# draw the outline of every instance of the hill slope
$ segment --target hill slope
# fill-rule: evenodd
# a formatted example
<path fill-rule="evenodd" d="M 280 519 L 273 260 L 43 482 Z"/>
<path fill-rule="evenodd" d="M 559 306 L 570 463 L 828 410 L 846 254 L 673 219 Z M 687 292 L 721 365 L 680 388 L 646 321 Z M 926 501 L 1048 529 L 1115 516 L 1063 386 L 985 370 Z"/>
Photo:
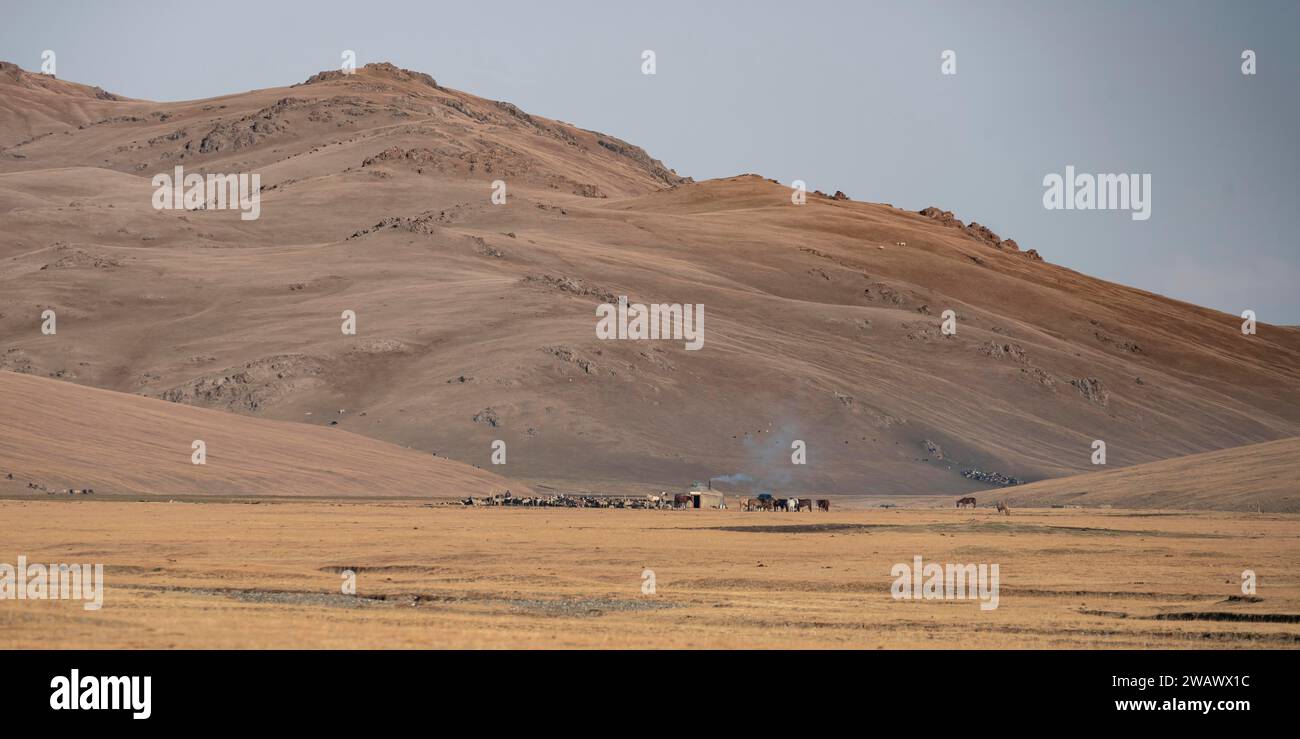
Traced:
<path fill-rule="evenodd" d="M 530 481 L 593 489 L 664 488 L 722 475 L 744 488 L 854 493 L 965 492 L 1010 478 L 1036 480 L 1090 471 L 1091 442 L 1104 439 L 1114 467 L 1300 435 L 1300 331 L 1261 324 L 1257 336 L 1242 336 L 1239 318 L 1078 274 L 940 211 L 918 213 L 810 193 L 806 205 L 792 205 L 789 188 L 754 175 L 692 183 L 626 142 L 439 86 L 428 75 L 372 64 L 352 75 L 327 72 L 299 85 L 189 102 L 93 101 L 98 119 L 0 152 L 0 368 L 264 418 L 320 424 L 340 407 L 348 431 L 468 462 L 481 462 L 496 438 L 508 443 L 508 475 Z M 595 338 L 596 306 L 623 295 L 633 302 L 703 304 L 706 316 L 704 348 L 687 352 L 683 341 L 605 341 Z M 191 172 L 260 174 L 261 218 L 245 221 L 233 210 L 153 210 L 151 178 L 179 164 Z M 22 99 L 0 94 L 4 126 L 43 126 Z M 941 314 L 951 308 L 959 318 L 956 336 L 940 332 Z M 58 313 L 57 336 L 39 333 L 44 309 Z M 345 309 L 357 313 L 357 335 L 339 331 Z M 790 464 L 794 441 L 807 444 L 807 465 Z M 496 179 L 509 187 L 505 205 L 491 202 Z"/>
<path fill-rule="evenodd" d="M 978 496 L 982 504 L 1005 499 L 1013 505 L 1045 506 L 1050 505 L 1112 506 L 1119 508 L 1150 508 L 1236 510 L 1274 512 L 1300 512 L 1300 437 L 1275 441 L 1047 481 Z"/>
<path fill-rule="evenodd" d="M 486 496 L 509 489 L 518 494 L 525 488 L 499 476 L 459 463 L 334 429 L 252 418 L 0 371 L 0 407 L 4 407 L 4 423 L 0 425 L 0 493 L 32 493 L 29 482 L 49 491 L 92 488 L 96 495 L 185 495 L 332 497 L 441 497 Z M 206 443 L 207 464 L 195 465 L 191 458 L 194 439 Z"/>

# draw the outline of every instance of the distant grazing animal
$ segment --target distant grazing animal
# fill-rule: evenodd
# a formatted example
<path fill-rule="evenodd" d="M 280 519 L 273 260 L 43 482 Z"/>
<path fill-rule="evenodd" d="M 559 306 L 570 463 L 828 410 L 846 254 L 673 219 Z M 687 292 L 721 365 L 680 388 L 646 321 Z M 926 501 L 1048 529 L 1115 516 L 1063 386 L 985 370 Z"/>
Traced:
<path fill-rule="evenodd" d="M 693 499 L 691 495 L 687 494 L 674 494 L 674 508 L 691 508 L 693 503 Z"/>
<path fill-rule="evenodd" d="M 799 500 L 796 498 L 788 498 L 787 501 L 787 510 L 795 511 L 799 511 Z"/>
<path fill-rule="evenodd" d="M 752 502 L 750 498 L 739 498 L 739 506 L 740 510 L 745 511 L 752 510 L 751 505 Z"/>
<path fill-rule="evenodd" d="M 956 504 L 957 508 L 969 507 L 974 508 L 977 506 L 977 502 L 976 498 L 968 496 L 969 497 L 963 497 L 958 500 Z"/>
<path fill-rule="evenodd" d="M 816 504 L 818 509 L 825 512 L 829 512 L 830 508 L 830 501 L 827 499 L 817 499 Z"/>
<path fill-rule="evenodd" d="M 1004 501 L 997 501 L 997 510 L 999 514 L 1007 515 L 1007 516 L 1011 515 L 1011 511 Z"/>
<path fill-rule="evenodd" d="M 802 511 L 806 510 L 811 512 L 813 508 L 813 503 L 812 499 L 800 498 L 797 501 L 798 511 Z"/>
<path fill-rule="evenodd" d="M 771 502 L 772 506 L 772 510 L 788 511 L 788 499 L 776 499 Z"/>
<path fill-rule="evenodd" d="M 755 505 L 761 510 L 770 511 L 774 510 L 775 502 L 770 498 L 768 499 L 755 499 Z"/>

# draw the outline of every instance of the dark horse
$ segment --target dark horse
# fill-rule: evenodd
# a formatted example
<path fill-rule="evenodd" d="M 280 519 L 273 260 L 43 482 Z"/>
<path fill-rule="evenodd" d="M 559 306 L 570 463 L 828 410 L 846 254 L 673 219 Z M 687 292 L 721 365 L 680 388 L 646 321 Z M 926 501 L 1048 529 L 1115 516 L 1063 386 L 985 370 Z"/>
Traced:
<path fill-rule="evenodd" d="M 973 497 L 968 496 L 959 499 L 956 504 L 957 508 L 969 507 L 974 508 L 977 506 L 977 500 Z"/>
<path fill-rule="evenodd" d="M 830 501 L 827 499 L 817 499 L 816 504 L 818 509 L 825 512 L 829 512 L 830 508 Z"/>

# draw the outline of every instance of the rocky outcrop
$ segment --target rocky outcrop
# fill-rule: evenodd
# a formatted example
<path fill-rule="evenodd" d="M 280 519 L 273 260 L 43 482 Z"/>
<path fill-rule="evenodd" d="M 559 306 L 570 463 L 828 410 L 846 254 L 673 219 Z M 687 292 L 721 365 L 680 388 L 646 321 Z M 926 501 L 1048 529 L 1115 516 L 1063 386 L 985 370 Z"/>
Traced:
<path fill-rule="evenodd" d="M 83 249 L 70 246 L 60 242 L 54 246 L 53 252 L 58 258 L 41 266 L 40 270 L 76 268 L 113 269 L 123 266 L 123 262 L 118 259 L 100 254 L 92 253 Z"/>
<path fill-rule="evenodd" d="M 611 136 L 592 131 L 597 137 L 597 143 L 602 147 L 618 155 L 631 160 L 654 177 L 668 185 L 673 186 L 694 182 L 691 178 L 679 176 L 675 171 L 666 167 L 660 160 L 654 159 L 643 149 Z"/>
<path fill-rule="evenodd" d="M 981 470 L 977 468 L 972 468 L 961 471 L 963 477 L 985 483 L 1002 487 L 1006 487 L 1024 484 L 1024 481 L 1001 473 Z"/>
<path fill-rule="evenodd" d="M 613 292 L 580 279 L 544 274 L 542 275 L 528 275 L 521 280 L 521 284 L 537 287 L 542 287 L 584 297 L 594 297 L 605 303 L 614 303 L 616 299 Z"/>
<path fill-rule="evenodd" d="M 383 219 L 369 228 L 361 229 L 348 236 L 348 240 L 356 239 L 369 234 L 390 229 L 425 235 L 437 233 L 441 226 L 451 223 L 458 211 L 459 205 L 457 208 L 434 211 L 430 210 L 413 217 L 390 216 Z"/>
<path fill-rule="evenodd" d="M 968 225 L 955 217 L 951 211 L 947 211 L 931 206 L 917 212 L 921 215 L 927 217 L 946 227 L 958 229 L 969 236 L 994 248 L 1021 254 L 1020 247 L 1014 239 L 1003 239 L 989 228 L 973 221 Z M 1022 254 L 1033 261 L 1042 261 L 1041 257 L 1036 250 L 1030 250 Z"/>
<path fill-rule="evenodd" d="M 559 346 L 548 346 L 542 347 L 543 351 L 561 361 L 577 365 L 585 374 L 593 374 L 596 370 L 596 366 L 594 362 L 583 356 L 571 347 L 561 345 Z"/>
<path fill-rule="evenodd" d="M 414 82 L 437 90 L 441 89 L 434 78 L 428 74 L 404 69 L 387 62 L 367 64 L 351 73 L 347 73 L 341 70 L 331 70 L 323 71 L 313 75 L 303 82 L 294 84 L 293 87 L 298 87 L 333 81 L 364 80 L 368 78 L 380 78 L 400 82 Z"/>
<path fill-rule="evenodd" d="M 980 352 L 996 359 L 1000 359 L 1005 357 L 1009 357 L 1015 361 L 1023 363 L 1028 361 L 1027 355 L 1024 349 L 1020 345 L 1012 343 L 1002 343 L 993 341 L 989 341 L 977 347 Z"/>
<path fill-rule="evenodd" d="M 1091 402 L 1104 406 L 1108 405 L 1109 392 L 1105 387 L 1101 380 L 1093 377 L 1087 377 L 1085 378 L 1075 378 L 1070 380 L 1071 385 L 1074 386 L 1081 396 Z"/>
<path fill-rule="evenodd" d="M 255 413 L 284 399 L 295 392 L 324 385 L 325 366 L 317 358 L 302 354 L 284 354 L 251 361 L 241 367 L 196 379 L 163 392 L 160 397 L 168 401 L 249 413 Z"/>
<path fill-rule="evenodd" d="M 199 140 L 197 151 L 204 154 L 225 151 L 235 151 L 251 147 L 265 138 L 285 131 L 287 127 L 281 117 L 284 112 L 309 104 L 299 98 L 284 98 L 271 105 L 253 114 L 234 121 L 220 121 Z M 190 149 L 194 142 L 187 142 L 185 148 Z"/>

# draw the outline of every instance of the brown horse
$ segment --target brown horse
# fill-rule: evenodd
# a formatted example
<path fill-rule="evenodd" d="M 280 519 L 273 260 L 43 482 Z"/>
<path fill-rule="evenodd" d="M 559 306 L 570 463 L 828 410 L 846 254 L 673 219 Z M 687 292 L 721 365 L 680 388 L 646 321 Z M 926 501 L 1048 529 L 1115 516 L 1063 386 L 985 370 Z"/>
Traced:
<path fill-rule="evenodd" d="M 807 511 L 811 512 L 813 509 L 813 500 L 805 498 L 798 498 L 797 511 Z"/>
<path fill-rule="evenodd" d="M 752 498 L 740 498 L 739 502 L 739 506 L 740 510 L 744 511 L 748 511 L 752 510 Z"/>
<path fill-rule="evenodd" d="M 1011 514 L 1011 510 L 1004 501 L 997 501 L 997 510 L 999 514 L 1010 516 Z"/>
<path fill-rule="evenodd" d="M 969 507 L 974 508 L 977 506 L 976 498 L 970 496 L 959 498 L 956 504 L 957 508 Z"/>
<path fill-rule="evenodd" d="M 830 512 L 830 501 L 827 499 L 817 499 L 816 504 L 818 509 L 824 512 Z"/>

